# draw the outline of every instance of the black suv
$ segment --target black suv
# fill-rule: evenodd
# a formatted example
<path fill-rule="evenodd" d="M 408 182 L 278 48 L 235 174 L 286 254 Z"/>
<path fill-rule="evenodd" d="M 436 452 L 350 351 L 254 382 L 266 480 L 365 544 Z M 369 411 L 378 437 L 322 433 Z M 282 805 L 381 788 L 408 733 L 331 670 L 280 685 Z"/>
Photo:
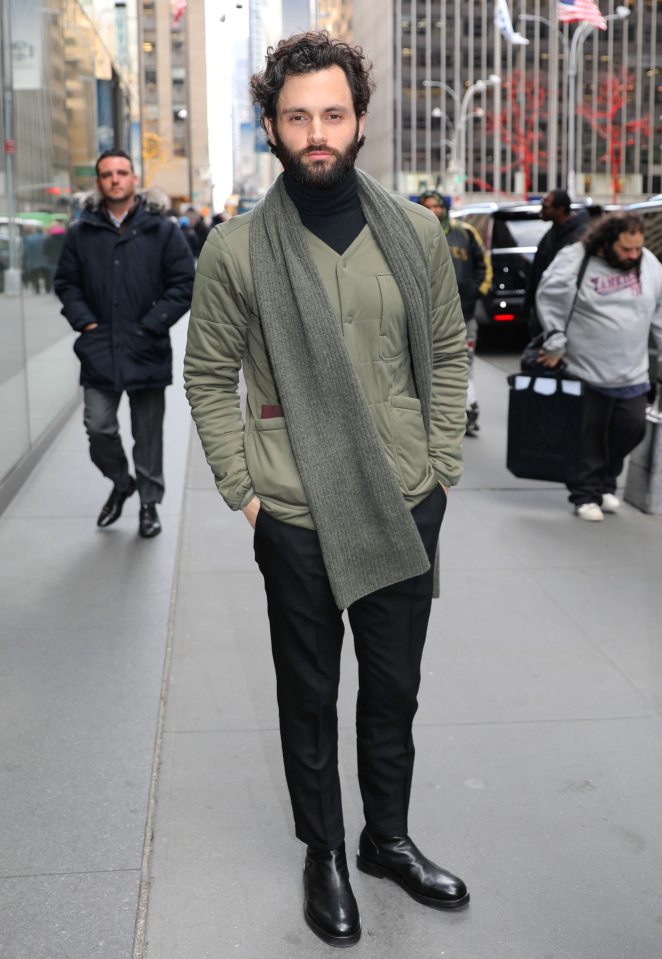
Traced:
<path fill-rule="evenodd" d="M 499 324 L 524 327 L 526 323 L 523 307 L 530 274 L 531 265 L 539 243 L 552 224 L 540 219 L 541 202 L 505 203 L 487 202 L 468 206 L 451 212 L 451 218 L 470 224 L 478 231 L 490 255 L 494 275 L 492 289 L 488 295 L 476 304 L 476 317 L 481 324 L 492 326 Z M 580 209 L 580 204 L 573 204 L 573 209 Z M 604 208 L 594 207 L 595 213 Z"/>
<path fill-rule="evenodd" d="M 451 213 L 452 218 L 473 226 L 480 235 L 490 255 L 494 275 L 492 289 L 488 295 L 476 304 L 476 317 L 481 324 L 490 326 L 494 324 L 521 325 L 526 323 L 522 310 L 529 278 L 531 265 L 539 243 L 551 224 L 540 219 L 541 204 L 537 203 L 505 204 L 488 202 L 464 207 Z"/>

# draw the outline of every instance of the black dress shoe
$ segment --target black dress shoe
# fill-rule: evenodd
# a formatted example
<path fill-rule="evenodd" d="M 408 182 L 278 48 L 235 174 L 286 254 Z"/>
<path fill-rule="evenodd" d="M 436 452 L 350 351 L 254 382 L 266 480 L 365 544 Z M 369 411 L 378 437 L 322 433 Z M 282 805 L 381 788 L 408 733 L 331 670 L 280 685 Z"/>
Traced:
<path fill-rule="evenodd" d="M 314 933 L 327 944 L 342 947 L 350 946 L 359 941 L 361 934 L 361 923 L 357 904 L 350 886 L 344 843 L 332 851 L 321 851 L 308 848 L 304 870 L 304 916 L 307 923 Z"/>
<path fill-rule="evenodd" d="M 136 490 L 136 481 L 131 475 L 129 478 L 129 484 L 125 491 L 120 490 L 116 487 L 114 487 L 108 499 L 104 505 L 98 517 L 97 524 L 100 527 L 106 527 L 117 521 L 121 515 L 125 500 L 131 496 Z"/>
<path fill-rule="evenodd" d="M 386 838 L 374 837 L 364 828 L 360 838 L 357 865 L 362 872 L 381 878 L 388 878 L 396 882 L 413 898 L 423 904 L 440 909 L 460 908 L 469 903 L 470 895 L 463 881 L 426 858 L 408 836 Z"/>
<path fill-rule="evenodd" d="M 139 533 L 142 538 L 150 538 L 154 537 L 160 533 L 162 528 L 159 519 L 155 503 L 141 504 L 139 515 Z"/>

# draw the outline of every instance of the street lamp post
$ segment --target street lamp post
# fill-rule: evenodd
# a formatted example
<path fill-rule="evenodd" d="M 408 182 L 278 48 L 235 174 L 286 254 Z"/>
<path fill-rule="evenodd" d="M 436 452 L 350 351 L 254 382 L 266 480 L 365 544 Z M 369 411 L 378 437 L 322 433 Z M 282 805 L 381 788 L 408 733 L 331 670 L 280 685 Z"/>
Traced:
<path fill-rule="evenodd" d="M 439 107 L 435 107 L 431 112 L 431 117 L 435 119 L 440 119 L 449 128 L 450 134 L 450 138 L 444 136 L 444 126 L 441 127 L 439 144 L 440 150 L 440 173 L 443 169 L 443 178 L 444 190 L 448 190 L 448 167 L 445 154 L 444 147 L 448 148 L 450 156 L 450 166 L 455 160 L 455 153 L 457 142 L 455 134 L 455 125 L 446 112 Z"/>
<path fill-rule="evenodd" d="M 454 121 L 452 125 L 451 158 L 447 171 L 453 175 L 453 189 L 454 205 L 459 206 L 464 196 L 466 179 L 466 123 L 470 116 L 482 115 L 482 111 L 476 111 L 472 114 L 468 114 L 469 103 L 475 94 L 486 90 L 501 83 L 501 77 L 492 73 L 487 79 L 480 79 L 471 84 L 467 89 L 461 99 L 457 93 L 444 82 L 426 79 L 421 82 L 424 87 L 433 87 L 442 89 L 451 96 L 454 104 Z M 440 110 L 438 115 L 442 116 L 444 112 Z"/>
<path fill-rule="evenodd" d="M 572 199 L 575 199 L 576 187 L 576 126 L 577 122 L 576 111 L 576 84 L 579 56 L 582 47 L 589 34 L 595 29 L 595 25 L 583 20 L 573 33 L 572 40 L 570 46 L 563 32 L 559 33 L 568 61 L 568 106 L 567 129 L 567 191 Z M 624 20 L 630 15 L 630 8 L 623 6 L 617 6 L 615 12 L 604 16 L 605 21 Z M 541 22 L 552 28 L 551 22 L 543 17 L 531 14 L 520 14 L 519 20 Z"/>

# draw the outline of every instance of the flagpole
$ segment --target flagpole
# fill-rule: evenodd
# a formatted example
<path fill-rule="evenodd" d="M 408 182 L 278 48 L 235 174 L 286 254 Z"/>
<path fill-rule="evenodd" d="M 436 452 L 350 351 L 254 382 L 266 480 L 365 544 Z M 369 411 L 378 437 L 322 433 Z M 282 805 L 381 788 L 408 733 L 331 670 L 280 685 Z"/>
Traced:
<path fill-rule="evenodd" d="M 493 187 L 495 195 L 499 196 L 501 192 L 501 85 L 499 84 L 495 87 L 494 94 L 494 117 L 495 115 L 493 154 L 494 159 L 493 168 Z M 501 76 L 501 32 L 498 28 L 495 32 L 494 61 L 494 73 Z"/>
<path fill-rule="evenodd" d="M 550 97 L 550 91 L 556 91 L 560 90 L 559 79 L 559 34 L 557 30 L 549 30 L 549 57 L 550 69 L 548 73 L 548 120 L 547 191 L 558 188 L 558 174 L 559 98 L 553 93 Z"/>
<path fill-rule="evenodd" d="M 567 181 L 567 191 L 573 200 L 576 196 L 576 155 L 575 142 L 577 118 L 575 114 L 576 106 L 576 86 L 578 53 L 586 38 L 594 30 L 594 25 L 583 21 L 574 32 L 570 49 L 568 72 L 568 158 Z"/>
<path fill-rule="evenodd" d="M 576 197 L 576 152 L 575 141 L 578 118 L 576 114 L 576 82 L 579 51 L 587 37 L 595 29 L 595 24 L 583 20 L 574 32 L 570 49 L 568 72 L 568 157 L 567 190 L 572 200 Z M 604 17 L 604 21 L 625 20 L 630 14 L 630 9 L 623 6 L 617 6 L 615 13 Z"/>

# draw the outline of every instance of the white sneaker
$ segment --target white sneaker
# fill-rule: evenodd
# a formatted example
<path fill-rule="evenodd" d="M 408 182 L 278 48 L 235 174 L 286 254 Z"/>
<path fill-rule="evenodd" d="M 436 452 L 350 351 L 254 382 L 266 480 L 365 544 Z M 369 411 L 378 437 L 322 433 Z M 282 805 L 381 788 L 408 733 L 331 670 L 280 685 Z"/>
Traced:
<path fill-rule="evenodd" d="M 614 513 L 618 511 L 622 503 L 616 495 L 609 493 L 604 493 L 602 496 L 601 508 L 604 513 Z"/>
<path fill-rule="evenodd" d="M 596 521 L 602 521 L 604 517 L 603 511 L 597 503 L 593 502 L 579 505 L 575 507 L 575 513 L 577 517 L 583 520 L 595 522 Z"/>

